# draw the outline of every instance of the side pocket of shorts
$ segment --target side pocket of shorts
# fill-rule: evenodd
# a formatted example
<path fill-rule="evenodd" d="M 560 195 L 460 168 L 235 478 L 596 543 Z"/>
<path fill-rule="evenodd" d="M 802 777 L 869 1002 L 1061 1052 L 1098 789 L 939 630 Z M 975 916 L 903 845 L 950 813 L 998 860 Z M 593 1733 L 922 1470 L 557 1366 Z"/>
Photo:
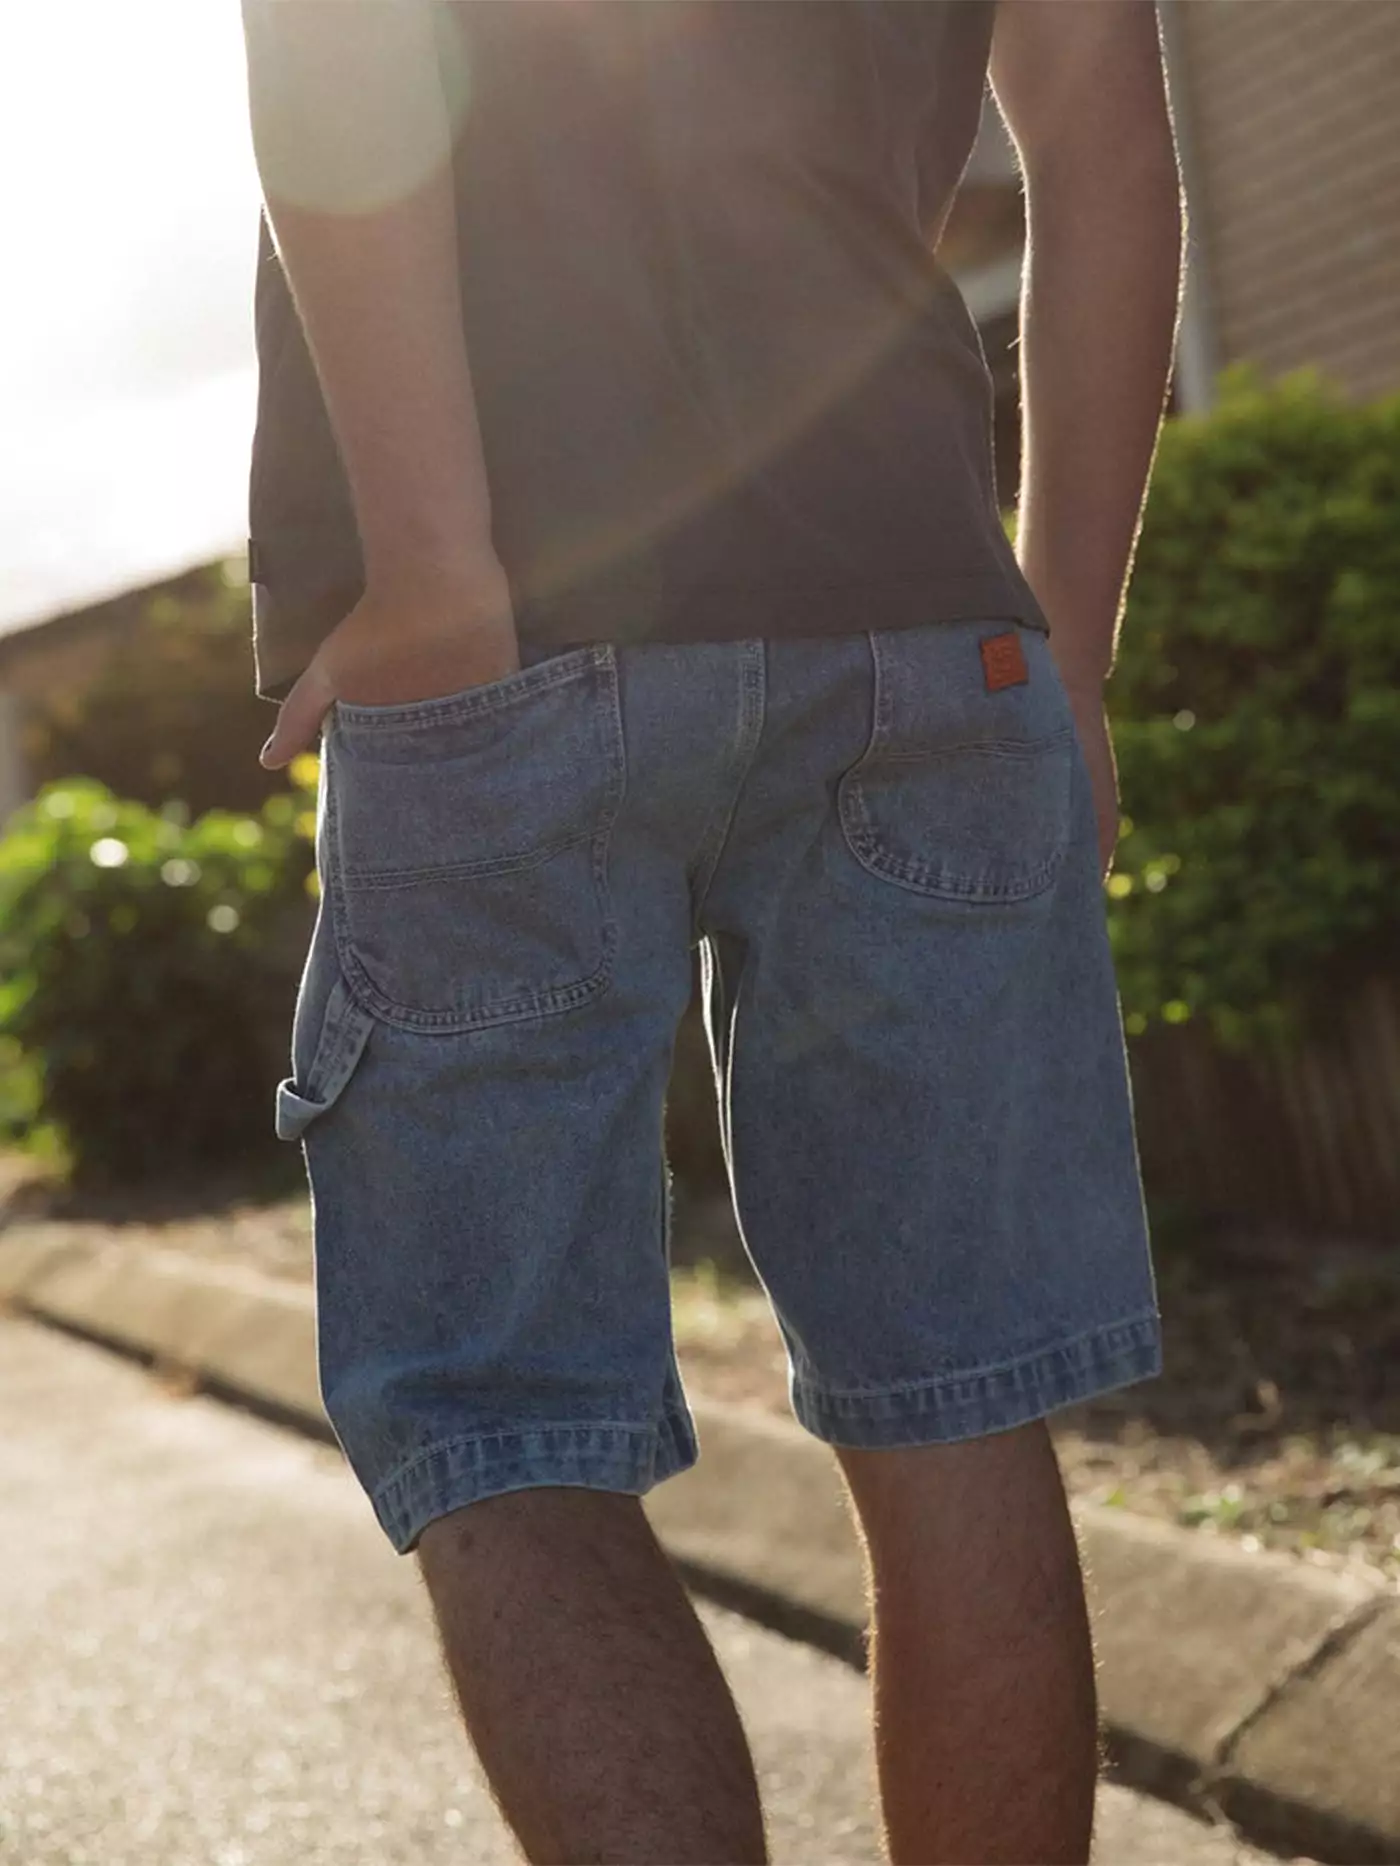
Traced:
<path fill-rule="evenodd" d="M 360 1060 L 373 1027 L 373 1016 L 353 999 L 338 974 L 331 983 L 318 1024 L 311 1033 L 305 1032 L 307 991 L 311 969 L 303 982 L 293 1043 L 293 1074 L 277 1085 L 275 1107 L 275 1131 L 280 1140 L 299 1141 L 312 1121 L 328 1111 L 343 1091 Z M 298 1053 L 310 1049 L 309 1059 L 303 1069 Z"/>

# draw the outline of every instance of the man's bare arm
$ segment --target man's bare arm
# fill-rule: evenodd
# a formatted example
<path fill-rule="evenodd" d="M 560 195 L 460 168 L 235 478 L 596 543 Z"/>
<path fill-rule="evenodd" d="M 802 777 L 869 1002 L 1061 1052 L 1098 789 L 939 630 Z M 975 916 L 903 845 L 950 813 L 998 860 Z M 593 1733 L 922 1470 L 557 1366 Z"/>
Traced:
<path fill-rule="evenodd" d="M 285 703 L 265 761 L 279 764 L 311 740 L 324 708 L 336 697 L 374 702 L 422 698 L 507 672 L 517 658 L 505 579 L 492 549 L 490 502 L 462 322 L 449 115 L 437 64 L 432 8 L 421 0 L 244 0 L 251 120 L 268 216 L 315 362 L 347 473 L 365 557 L 367 598 L 331 637 Z"/>
<path fill-rule="evenodd" d="M 1018 555 L 1052 625 L 1057 662 L 1070 687 L 1096 687 L 1111 669 L 1121 605 L 1164 403 L 1178 314 L 1182 232 L 1180 181 L 1167 101 L 1155 7 L 1143 0 L 1000 0 L 991 70 L 996 94 L 1020 153 L 1025 181 L 1029 236 L 1021 331 L 1024 443 Z"/>

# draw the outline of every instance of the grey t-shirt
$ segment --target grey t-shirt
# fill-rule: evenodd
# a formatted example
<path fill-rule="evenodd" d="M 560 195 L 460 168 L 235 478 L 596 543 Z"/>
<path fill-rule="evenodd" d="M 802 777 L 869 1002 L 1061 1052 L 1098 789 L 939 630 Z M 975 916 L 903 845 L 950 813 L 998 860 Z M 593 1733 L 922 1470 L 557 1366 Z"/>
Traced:
<path fill-rule="evenodd" d="M 464 320 L 492 499 L 494 545 L 511 579 L 520 638 L 533 653 L 582 642 L 817 636 L 981 617 L 1045 624 L 1002 532 L 991 458 L 991 385 L 976 330 L 954 285 L 931 256 L 977 131 L 995 0 L 457 0 L 441 7 L 442 75 L 460 122 L 456 151 Z M 250 490 L 258 691 L 278 697 L 357 595 L 363 579 L 353 511 L 320 393 L 284 276 L 264 226 L 256 294 L 261 393 Z"/>

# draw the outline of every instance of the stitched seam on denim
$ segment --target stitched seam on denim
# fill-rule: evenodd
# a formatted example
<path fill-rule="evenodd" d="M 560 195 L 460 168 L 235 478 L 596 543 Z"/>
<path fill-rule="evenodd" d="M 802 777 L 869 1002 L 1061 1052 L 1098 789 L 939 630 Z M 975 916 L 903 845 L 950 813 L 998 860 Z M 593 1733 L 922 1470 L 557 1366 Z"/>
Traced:
<path fill-rule="evenodd" d="M 543 660 L 504 678 L 507 684 L 493 683 L 452 695 L 382 709 L 336 701 L 334 714 L 339 725 L 360 731 L 411 730 L 488 715 L 557 686 L 586 678 L 605 663 L 607 643 Z"/>
<path fill-rule="evenodd" d="M 730 838 L 747 780 L 756 761 L 766 718 L 767 680 L 766 648 L 763 639 L 741 643 L 743 675 L 740 730 L 737 741 L 729 807 L 724 815 L 715 844 L 713 859 L 705 860 L 703 843 L 692 886 L 692 934 L 697 934 L 703 922 L 704 908 Z M 705 843 L 713 839 L 713 832 L 708 832 Z"/>
<path fill-rule="evenodd" d="M 609 829 L 619 812 L 626 793 L 628 772 L 625 725 L 621 701 L 621 683 L 616 644 L 603 644 L 600 653 L 600 662 L 604 675 L 603 684 L 609 704 L 613 751 L 612 764 L 612 785 L 609 796 L 611 808 Z"/>
<path fill-rule="evenodd" d="M 1085 1399 L 1154 1377 L 1160 1370 L 1160 1359 L 1144 1346 L 1134 1350 L 1043 1377 L 1033 1377 L 1009 1386 L 949 1394 L 917 1390 L 838 1406 L 825 1400 L 819 1392 L 797 1388 L 792 1395 L 796 1419 L 818 1435 L 861 1434 L 849 1442 L 878 1444 L 886 1432 L 898 1432 L 901 1426 L 932 1427 L 935 1441 L 1006 1429 L 1076 1404 Z"/>
<path fill-rule="evenodd" d="M 1042 867 L 1012 881 L 994 887 L 982 882 L 966 882 L 920 863 L 893 855 L 886 850 L 877 833 L 864 827 L 850 831 L 847 838 L 853 854 L 868 872 L 923 897 L 972 904 L 996 905 L 1021 903 L 1045 892 L 1064 861 L 1067 850 L 1061 850 Z"/>
<path fill-rule="evenodd" d="M 584 979 L 494 1002 L 472 1011 L 423 1009 L 399 1004 L 377 986 L 351 952 L 344 959 L 347 975 L 359 992 L 361 1004 L 395 1027 L 411 1031 L 434 1030 L 447 1034 L 461 1034 L 502 1024 L 558 1014 L 576 1008 L 597 994 L 609 982 L 615 961 L 617 941 L 615 922 L 606 919 L 603 933 L 604 949 L 602 963 Z"/>
<path fill-rule="evenodd" d="M 321 1062 L 320 1081 L 320 1106 L 329 1106 L 344 1087 L 358 1062 L 369 1036 L 368 1013 L 353 1000 L 342 978 L 337 978 L 332 988 L 327 1007 L 327 1022 L 307 1077 L 308 1090 L 317 1083 L 317 1064 Z M 335 996 L 338 991 L 343 999 L 343 1009 L 335 1004 Z M 323 1062 L 320 1053 L 321 1044 L 326 1046 L 327 1054 Z"/>
<path fill-rule="evenodd" d="M 606 853 L 626 787 L 625 742 L 618 693 L 616 653 L 613 643 L 590 650 L 592 666 L 603 674 L 600 686 L 610 701 L 608 716 L 611 729 L 605 740 L 608 776 L 599 825 L 592 831 L 594 894 L 600 917 L 602 950 L 599 966 L 582 980 L 523 994 L 471 1011 L 431 1009 L 399 1005 L 376 985 L 355 954 L 346 912 L 346 887 L 339 859 L 338 811 L 335 785 L 326 778 L 326 859 L 325 896 L 329 900 L 336 951 L 348 995 L 364 1011 L 401 1030 L 455 1035 L 574 1010 L 606 988 L 612 974 L 618 943 L 617 922 L 611 914 L 607 888 Z"/>
<path fill-rule="evenodd" d="M 683 1416 L 666 1408 L 654 1424 L 640 1424 L 609 1420 L 586 1424 L 576 1422 L 555 1422 L 533 1426 L 458 1435 L 436 1442 L 397 1467 L 376 1485 L 372 1493 L 376 1499 L 414 1475 L 421 1467 L 458 1448 L 503 1444 L 524 1447 L 525 1442 L 543 1435 L 582 1441 L 595 1432 L 634 1439 L 657 1438 L 669 1423 L 684 1424 Z"/>
<path fill-rule="evenodd" d="M 1160 1342 L 1148 1341 L 999 1387 L 986 1385 L 965 1392 L 945 1394 L 927 1390 L 898 1391 L 883 1397 L 841 1404 L 825 1401 L 818 1390 L 795 1388 L 793 1398 L 798 1422 L 827 1442 L 873 1447 L 898 1443 L 949 1442 L 1003 1430 L 1044 1417 L 1094 1395 L 1151 1378 L 1162 1370 Z M 904 1436 L 910 1427 L 918 1432 L 914 1441 Z"/>
<path fill-rule="evenodd" d="M 393 870 L 362 870 L 346 868 L 342 871 L 346 885 L 368 891 L 391 891 L 402 886 L 412 886 L 439 880 L 479 879 L 518 872 L 541 865 L 551 859 L 595 839 L 600 832 L 596 825 L 557 841 L 513 854 L 433 867 Z"/>
<path fill-rule="evenodd" d="M 460 1033 L 537 1016 L 548 1016 L 572 1009 L 597 993 L 609 980 L 615 959 L 617 939 L 615 922 L 605 916 L 603 928 L 603 957 L 596 970 L 581 980 L 496 1002 L 473 1011 L 439 1010 L 399 1005 L 375 984 L 357 958 L 345 928 L 345 945 L 339 956 L 349 989 L 359 1005 L 398 1028 Z M 338 928 L 341 922 L 333 904 L 333 918 Z M 599 865 L 594 864 L 595 888 Z"/>
<path fill-rule="evenodd" d="M 337 986 L 344 993 L 343 982 L 337 978 L 328 995 L 324 1019 L 305 1080 L 308 1100 L 312 1098 L 311 1092 L 320 1085 L 321 1105 L 325 1100 L 325 1084 L 334 1079 L 347 1040 L 345 1019 L 336 1003 Z M 344 1010 L 349 1011 L 353 1008 L 347 1003 Z"/>
<path fill-rule="evenodd" d="M 936 1383 L 835 1400 L 819 1388 L 794 1384 L 793 1401 L 798 1415 L 837 1426 L 862 1424 L 877 1428 L 891 1422 L 986 1417 L 1025 1416 L 1071 1404 L 1087 1395 L 1154 1376 L 1162 1368 L 1160 1342 L 1147 1337 L 1063 1366 L 1046 1366 L 1033 1362 L 1016 1380 L 985 1381 L 947 1388 Z"/>
<path fill-rule="evenodd" d="M 1150 1346 L 1161 1330 L 1157 1312 L 1149 1310 L 1125 1321 L 1107 1324 L 1014 1359 L 984 1365 L 962 1372 L 894 1385 L 853 1388 L 840 1388 L 821 1385 L 798 1378 L 797 1386 L 813 1398 L 831 1400 L 892 1398 L 915 1393 L 934 1392 L 992 1379 L 1001 1374 L 1018 1372 L 1040 1365 L 1089 1343 L 1107 1347 L 1115 1336 L 1133 1337 L 1123 1347 Z"/>
<path fill-rule="evenodd" d="M 872 756 L 861 761 L 862 771 L 879 770 L 886 765 L 933 764 L 945 759 L 964 758 L 973 754 L 1016 761 L 1032 760 L 1073 740 L 1074 729 L 1066 727 L 1034 740 L 987 740 L 971 739 L 961 743 L 922 751 L 904 751 L 883 747 Z"/>
<path fill-rule="evenodd" d="M 858 776 L 874 755 L 875 748 L 888 724 L 888 702 L 885 681 L 875 631 L 865 631 L 869 660 L 871 687 L 871 714 L 865 745 L 855 762 L 838 782 L 836 804 L 838 823 L 845 834 L 853 833 L 849 818 L 859 817 L 859 830 L 866 835 L 873 834 Z"/>
<path fill-rule="evenodd" d="M 1063 863 L 1070 839 L 1039 867 L 1011 882 L 996 885 L 950 877 L 930 863 L 899 856 L 888 850 L 870 818 L 864 778 L 885 765 L 923 763 L 985 750 L 994 756 L 1009 755 L 1029 759 L 1075 740 L 1072 726 L 1039 740 L 1024 743 L 1013 741 L 974 741 L 924 754 L 891 752 L 881 741 L 888 736 L 892 712 L 890 684 L 880 645 L 881 632 L 868 633 L 873 673 L 874 695 L 871 727 L 864 751 L 838 783 L 837 818 L 851 853 L 869 873 L 922 896 L 968 904 L 1002 905 L 1025 902 L 1046 891 Z"/>
<path fill-rule="evenodd" d="M 618 924 L 612 913 L 608 868 L 614 831 L 625 801 L 628 781 L 628 763 L 625 725 L 623 717 L 617 650 L 614 644 L 604 644 L 600 652 L 611 727 L 610 778 L 605 800 L 603 818 L 594 842 L 594 868 L 595 892 L 602 918 L 605 963 L 611 969 L 618 942 Z"/>

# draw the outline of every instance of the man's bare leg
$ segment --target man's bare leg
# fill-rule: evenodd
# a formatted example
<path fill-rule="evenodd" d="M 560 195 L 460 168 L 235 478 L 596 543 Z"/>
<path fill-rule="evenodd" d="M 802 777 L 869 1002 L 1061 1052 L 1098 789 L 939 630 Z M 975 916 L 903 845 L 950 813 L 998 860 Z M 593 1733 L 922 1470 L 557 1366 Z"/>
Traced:
<path fill-rule="evenodd" d="M 749 1866 L 767 1859 L 754 1769 L 735 1705 L 707 1637 L 669 1561 L 657 1543 L 635 1497 L 551 1486 L 490 1498 L 432 1523 L 420 1538 L 419 1555 L 464 1720 L 503 1814 L 531 1862 L 607 1862 L 609 1866 Z"/>
<path fill-rule="evenodd" d="M 1093 1660 L 1077 1550 L 1053 1448 L 1042 1424 L 963 1445 L 839 1452 L 866 1543 L 872 1599 L 872 1650 L 877 1762 L 887 1843 L 894 1866 L 1045 1866 L 1088 1859 L 1099 1749 Z"/>

